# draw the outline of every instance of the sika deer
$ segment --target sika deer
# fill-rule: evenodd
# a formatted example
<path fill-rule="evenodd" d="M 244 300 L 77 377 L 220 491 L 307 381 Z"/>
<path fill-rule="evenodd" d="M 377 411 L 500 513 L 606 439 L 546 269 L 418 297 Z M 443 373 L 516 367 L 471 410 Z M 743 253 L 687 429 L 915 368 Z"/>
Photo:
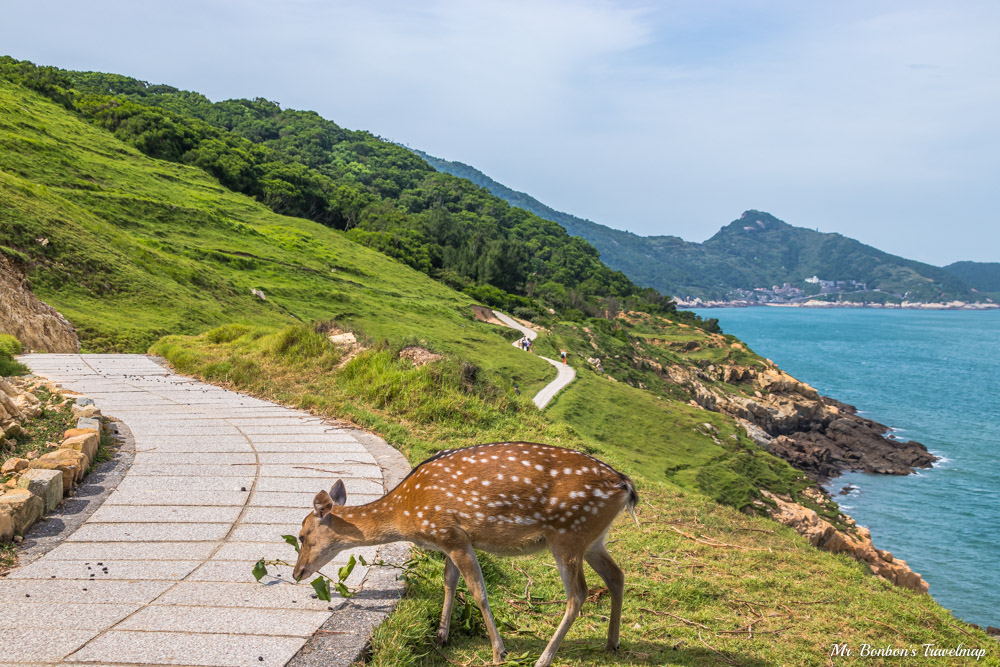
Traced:
<path fill-rule="evenodd" d="M 474 549 L 507 556 L 532 553 L 547 547 L 553 554 L 567 594 L 567 607 L 562 620 L 535 667 L 548 667 L 588 594 L 582 562 L 586 561 L 603 579 L 611 595 L 612 605 L 606 650 L 617 650 L 625 577 L 605 548 L 604 540 L 611 523 L 624 508 L 632 513 L 638 497 L 629 478 L 589 455 L 567 449 L 527 442 L 508 442 L 443 451 L 420 464 L 387 495 L 367 505 L 346 507 L 346 486 L 339 480 L 329 492 L 322 491 L 314 498 L 314 511 L 304 519 L 299 537 L 301 546 L 293 577 L 298 581 L 315 573 L 343 549 L 406 540 L 445 553 L 445 597 L 437 639 L 441 644 L 448 640 L 451 612 L 460 573 L 481 610 L 492 646 L 494 662 L 501 662 L 506 652 L 489 607 L 482 573 Z"/>

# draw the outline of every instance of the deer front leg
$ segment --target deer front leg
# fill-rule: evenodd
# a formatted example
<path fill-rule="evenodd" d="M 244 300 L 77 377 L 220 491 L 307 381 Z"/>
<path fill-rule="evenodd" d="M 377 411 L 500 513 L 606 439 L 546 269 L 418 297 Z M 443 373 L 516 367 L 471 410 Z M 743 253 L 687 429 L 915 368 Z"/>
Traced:
<path fill-rule="evenodd" d="M 480 608 L 492 646 L 494 663 L 499 663 L 505 659 L 506 653 L 503 642 L 500 636 L 490 609 L 481 568 L 472 546 L 468 546 L 448 552 L 448 556 L 462 576 L 469 590 Z"/>
<path fill-rule="evenodd" d="M 446 557 L 444 573 L 444 586 L 445 590 L 443 606 L 439 629 L 436 636 L 437 643 L 443 645 L 448 641 L 450 627 L 450 623 L 456 589 L 459 577 L 459 571 L 453 562 L 450 557 Z"/>

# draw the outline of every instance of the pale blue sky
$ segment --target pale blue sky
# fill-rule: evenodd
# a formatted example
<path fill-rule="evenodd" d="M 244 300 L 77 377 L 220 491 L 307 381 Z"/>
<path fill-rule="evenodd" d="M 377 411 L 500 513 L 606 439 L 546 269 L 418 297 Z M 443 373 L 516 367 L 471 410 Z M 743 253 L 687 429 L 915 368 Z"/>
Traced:
<path fill-rule="evenodd" d="M 66 68 L 112 71 L 202 92 L 214 99 L 263 96 L 289 107 L 313 109 L 338 122 L 465 163 L 558 209 L 641 234 L 672 234 L 700 242 L 748 208 L 767 210 L 790 223 L 849 235 L 888 251 L 940 265 L 961 259 L 1000 261 L 1000 226 L 996 219 L 1000 144 L 1000 2 L 765 2 L 752 0 L 672 2 L 467 1 L 398 2 L 311 0 L 33 1 L 4 0 L 0 32 L 0 53 Z"/>

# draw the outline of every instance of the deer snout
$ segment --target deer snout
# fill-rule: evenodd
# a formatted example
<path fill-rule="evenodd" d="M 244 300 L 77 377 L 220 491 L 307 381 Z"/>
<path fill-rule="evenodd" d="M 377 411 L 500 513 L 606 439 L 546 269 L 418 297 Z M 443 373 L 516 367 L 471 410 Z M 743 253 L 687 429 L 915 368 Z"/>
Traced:
<path fill-rule="evenodd" d="M 300 557 L 293 569 L 293 579 L 298 582 L 312 574 L 311 569 L 307 563 L 303 563 L 301 557 Z"/>

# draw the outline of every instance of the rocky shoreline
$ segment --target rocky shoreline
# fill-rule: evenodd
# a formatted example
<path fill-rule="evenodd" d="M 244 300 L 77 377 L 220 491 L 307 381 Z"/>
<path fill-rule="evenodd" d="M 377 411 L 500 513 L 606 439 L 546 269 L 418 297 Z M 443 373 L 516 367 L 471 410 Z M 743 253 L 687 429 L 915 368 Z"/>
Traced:
<path fill-rule="evenodd" d="M 849 471 L 858 471 L 878 474 L 905 475 L 914 473 L 917 468 L 929 469 L 938 458 L 929 452 L 924 444 L 914 441 L 901 441 L 886 435 L 890 430 L 887 426 L 857 415 L 854 407 L 824 396 L 822 400 L 827 405 L 838 410 L 834 417 L 809 424 L 810 428 L 772 438 L 768 448 L 770 452 L 784 459 L 819 482 L 824 483 Z"/>
<path fill-rule="evenodd" d="M 662 373 L 687 390 L 695 405 L 732 416 L 742 424 L 748 436 L 764 449 L 785 460 L 814 480 L 817 485 L 804 491 L 808 498 L 821 506 L 831 501 L 821 485 L 848 471 L 899 475 L 912 474 L 918 468 L 929 468 L 937 458 L 920 443 L 900 441 L 886 435 L 890 430 L 887 426 L 858 415 L 856 408 L 820 394 L 812 387 L 785 373 L 769 360 L 765 360 L 765 366 L 713 365 L 698 369 L 676 365 L 662 368 Z M 770 493 L 762 488 L 763 501 L 757 502 L 757 509 L 797 531 L 818 548 L 835 553 L 845 553 L 867 564 L 875 575 L 900 586 L 927 593 L 928 584 L 902 560 L 874 546 L 869 531 L 842 513 L 839 527 L 790 497 Z M 718 381 L 741 389 L 738 394 L 718 387 Z"/>
<path fill-rule="evenodd" d="M 893 310 L 970 310 L 974 311 L 993 310 L 1000 308 L 1000 304 L 989 302 L 966 302 L 962 301 L 940 302 L 902 302 L 898 304 L 892 303 L 840 301 L 834 302 L 812 299 L 802 302 L 772 303 L 763 303 L 738 300 L 732 301 L 711 300 L 707 301 L 697 299 L 690 301 L 680 300 L 676 301 L 678 308 L 691 309 L 768 307 L 773 308 L 816 308 L 820 309 L 843 308 L 863 308 Z"/>

